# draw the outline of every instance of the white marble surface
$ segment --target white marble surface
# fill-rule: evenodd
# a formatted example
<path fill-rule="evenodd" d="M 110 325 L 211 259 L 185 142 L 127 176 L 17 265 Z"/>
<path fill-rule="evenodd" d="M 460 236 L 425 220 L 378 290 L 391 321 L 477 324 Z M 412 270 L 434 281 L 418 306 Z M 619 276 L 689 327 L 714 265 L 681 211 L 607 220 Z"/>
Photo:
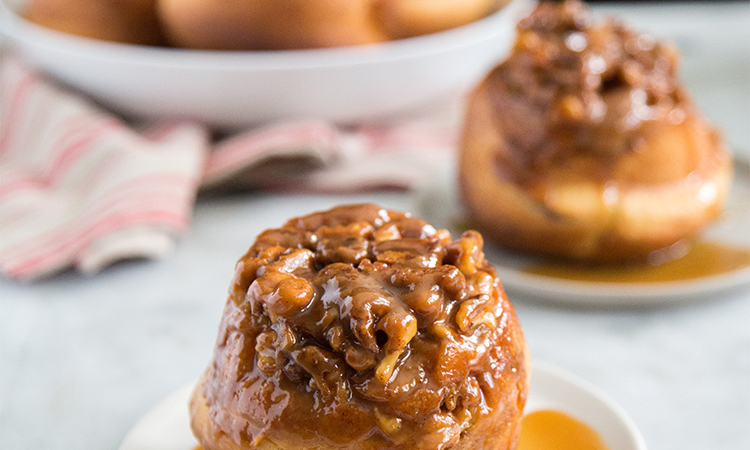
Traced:
<path fill-rule="evenodd" d="M 124 262 L 89 280 L 71 272 L 43 282 L 27 285 L 0 280 L 0 449 L 116 449 L 127 431 L 144 412 L 166 395 L 199 376 L 209 359 L 234 262 L 262 229 L 279 225 L 289 217 L 347 202 L 373 201 L 393 209 L 414 210 L 417 206 L 411 194 L 383 193 L 342 196 L 284 195 L 258 193 L 200 200 L 197 206 L 193 226 L 171 255 L 160 261 Z M 547 360 L 589 380 L 619 402 L 635 420 L 651 449 L 750 449 L 750 290 L 744 289 L 676 306 L 613 310 L 552 307 L 519 297 L 513 299 L 535 358 Z M 750 4 L 692 5 L 675 10 L 664 7 L 627 9 L 627 17 L 658 34 L 675 37 L 685 53 L 683 76 L 707 114 L 724 127 L 734 147 L 747 152 L 750 109 Z"/>

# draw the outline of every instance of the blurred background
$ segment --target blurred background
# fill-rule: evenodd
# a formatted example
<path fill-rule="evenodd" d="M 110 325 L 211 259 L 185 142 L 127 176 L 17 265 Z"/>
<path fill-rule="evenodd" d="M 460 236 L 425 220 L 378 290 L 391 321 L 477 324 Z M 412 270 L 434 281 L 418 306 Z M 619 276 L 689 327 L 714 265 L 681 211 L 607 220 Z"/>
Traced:
<path fill-rule="evenodd" d="M 92 118 L 91 129 L 117 131 L 116 143 L 163 156 L 132 169 L 133 177 L 168 173 L 179 181 L 155 195 L 139 191 L 139 199 L 123 208 L 132 212 L 148 204 L 169 212 L 147 227 L 149 233 L 126 236 L 134 252 L 110 241 L 69 253 L 61 250 L 44 271 L 22 278 L 46 253 L 15 266 L 8 262 L 12 246 L 5 246 L 0 281 L 0 449 L 117 449 L 129 430 L 157 401 L 198 378 L 209 360 L 234 263 L 261 230 L 281 225 L 288 218 L 346 203 L 371 202 L 421 215 L 438 207 L 453 208 L 455 199 L 434 194 L 454 189 L 456 139 L 466 91 L 505 54 L 493 45 L 509 45 L 512 27 L 501 33 L 496 25 L 514 23 L 512 16 L 429 41 L 419 39 L 394 49 L 397 57 L 374 50 L 352 56 L 345 51 L 318 53 L 289 62 L 272 55 L 241 63 L 229 56 L 136 49 L 74 41 L 25 26 L 3 11 L 1 121 L 8 128 L 9 111 L 25 79 L 35 79 L 45 86 L 29 105 L 37 108 L 44 98 L 64 106 L 64 114 Z M 535 359 L 548 361 L 589 381 L 617 401 L 633 419 L 651 449 L 750 448 L 750 291 L 747 283 L 694 296 L 688 289 L 664 302 L 585 306 L 530 296 L 520 289 L 512 297 Z M 246 81 L 235 75 L 249 67 L 288 72 L 270 77 L 275 90 L 307 68 L 336 92 L 350 87 L 363 98 L 354 105 L 372 106 L 384 99 L 374 83 L 400 85 L 402 100 L 421 88 L 455 86 L 439 99 L 364 126 L 316 117 L 218 131 L 192 117 L 178 126 L 121 117 L 100 100 L 92 102 L 87 91 L 44 72 L 79 75 L 96 90 L 114 89 L 118 101 L 141 96 L 135 86 L 150 86 L 144 105 L 156 109 L 167 104 L 159 97 L 215 77 L 216 70 L 226 70 L 201 92 L 174 98 L 203 105 Z M 741 165 L 750 158 L 750 1 L 597 1 L 588 1 L 598 16 L 618 15 L 636 28 L 673 41 L 682 53 L 680 76 L 700 108 L 722 130 Z M 67 225 L 71 211 L 89 211 L 90 185 L 72 183 L 75 193 L 54 191 L 50 197 L 31 196 L 0 204 L 0 243 L 9 241 L 10 210 L 38 200 L 43 207 L 33 223 L 53 228 L 52 217 Z M 328 112 L 348 102 L 324 101 L 315 87 L 294 95 L 240 98 L 230 90 L 228 95 L 237 111 L 251 110 L 264 101 L 282 108 L 324 104 Z M 325 70 L 347 71 L 356 65 L 382 67 L 381 75 L 370 74 L 365 87 L 349 84 L 344 75 L 330 77 Z M 43 109 L 32 109 L 25 126 L 32 130 L 49 117 L 50 128 L 60 133 L 70 116 L 56 116 Z M 10 189 L 15 161 L 0 155 L 0 201 Z M 175 69 L 196 73 L 189 81 L 156 83 Z M 269 165 L 253 151 L 278 151 L 274 155 L 295 164 Z M 41 133 L 26 133 L 28 143 L 42 147 L 52 139 Z M 452 72 L 424 55 L 455 58 Z M 747 197 L 741 197 L 738 215 L 748 220 Z M 25 168 L 45 160 L 43 155 L 22 161 Z M 15 234 L 34 241 L 31 226 Z M 98 178 L 117 181 L 103 165 Z M 208 112 L 220 115 L 229 111 L 211 105 Z M 78 232 L 85 237 L 92 231 L 84 226 Z M 284 184 L 268 182 L 284 175 Z M 487 47 L 498 51 L 485 59 Z M 299 160 L 306 171 L 298 175 Z"/>

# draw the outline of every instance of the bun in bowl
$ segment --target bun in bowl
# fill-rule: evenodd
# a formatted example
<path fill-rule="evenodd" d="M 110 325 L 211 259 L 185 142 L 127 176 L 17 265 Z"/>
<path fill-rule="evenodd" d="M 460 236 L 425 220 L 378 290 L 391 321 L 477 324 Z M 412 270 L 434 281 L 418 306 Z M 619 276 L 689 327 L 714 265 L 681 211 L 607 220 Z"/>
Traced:
<path fill-rule="evenodd" d="M 133 44 L 158 46 L 166 44 L 162 35 L 156 11 L 156 0 L 30 0 L 24 11 L 24 17 L 30 22 L 65 33 L 101 40 Z"/>
<path fill-rule="evenodd" d="M 411 216 L 370 205 L 350 205 L 290 220 L 281 228 L 264 231 L 238 263 L 225 308 L 213 360 L 194 393 L 190 405 L 192 430 L 205 450 L 293 449 L 298 450 L 326 449 L 509 450 L 516 447 L 529 379 L 528 351 L 514 309 L 504 293 L 493 267 L 484 260 L 481 235 L 471 230 L 452 242 L 449 233 Z"/>
<path fill-rule="evenodd" d="M 212 50 L 278 50 L 334 47 L 369 44 L 433 33 L 465 25 L 494 13 L 511 0 L 116 0 L 31 0 L 23 13 L 27 20 L 58 31 L 91 38 L 124 43 Z"/>
<path fill-rule="evenodd" d="M 719 215 L 727 198 L 732 175 L 732 162 L 723 139 L 698 110 L 677 78 L 678 54 L 674 47 L 633 31 L 614 20 L 597 23 L 582 2 L 568 0 L 560 3 L 541 2 L 533 13 L 519 23 L 519 33 L 512 55 L 485 78 L 470 96 L 461 148 L 459 179 L 464 201 L 471 223 L 499 245 L 512 250 L 586 261 L 613 262 L 644 259 L 652 252 L 696 234 Z"/>
<path fill-rule="evenodd" d="M 225 50 L 276 50 L 333 47 L 367 44 L 437 32 L 467 24 L 496 11 L 502 4 L 496 0 L 245 0 L 158 0 L 160 14 L 166 33 L 175 46 L 190 48 Z"/>

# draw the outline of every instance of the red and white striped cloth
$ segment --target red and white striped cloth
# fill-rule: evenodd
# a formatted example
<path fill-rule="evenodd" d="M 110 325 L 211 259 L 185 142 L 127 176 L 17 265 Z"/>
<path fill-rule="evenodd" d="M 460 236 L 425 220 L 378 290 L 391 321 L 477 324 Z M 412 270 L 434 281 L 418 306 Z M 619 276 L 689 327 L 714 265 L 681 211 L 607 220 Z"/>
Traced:
<path fill-rule="evenodd" d="M 157 257 L 166 254 L 189 225 L 198 189 L 249 187 L 340 192 L 382 187 L 410 188 L 423 181 L 436 167 L 453 157 L 456 116 L 454 110 L 394 126 L 364 126 L 342 129 L 321 121 L 288 122 L 246 131 L 218 142 L 210 142 L 210 129 L 195 123 L 158 123 L 136 129 L 76 94 L 66 91 L 23 65 L 20 61 L 7 55 L 0 59 L 0 272 L 7 278 L 30 281 L 72 267 L 90 275 L 120 259 Z"/>

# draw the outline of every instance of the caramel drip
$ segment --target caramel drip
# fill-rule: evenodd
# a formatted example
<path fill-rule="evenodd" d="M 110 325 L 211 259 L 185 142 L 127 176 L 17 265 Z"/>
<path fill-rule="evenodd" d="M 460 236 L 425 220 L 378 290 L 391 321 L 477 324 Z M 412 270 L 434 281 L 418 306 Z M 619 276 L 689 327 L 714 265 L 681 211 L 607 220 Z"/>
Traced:
<path fill-rule="evenodd" d="M 750 249 L 730 247 L 723 244 L 699 241 L 693 244 L 687 254 L 680 258 L 661 263 L 648 263 L 633 265 L 614 266 L 596 265 L 578 265 L 562 262 L 542 262 L 530 264 L 523 269 L 524 272 L 544 276 L 569 280 L 596 282 L 641 283 L 684 281 L 729 273 L 750 266 Z"/>
<path fill-rule="evenodd" d="M 523 419 L 520 439 L 516 450 L 607 450 L 608 448 L 601 436 L 593 429 L 584 423 L 564 413 L 552 410 L 540 410 L 526 415 Z"/>

